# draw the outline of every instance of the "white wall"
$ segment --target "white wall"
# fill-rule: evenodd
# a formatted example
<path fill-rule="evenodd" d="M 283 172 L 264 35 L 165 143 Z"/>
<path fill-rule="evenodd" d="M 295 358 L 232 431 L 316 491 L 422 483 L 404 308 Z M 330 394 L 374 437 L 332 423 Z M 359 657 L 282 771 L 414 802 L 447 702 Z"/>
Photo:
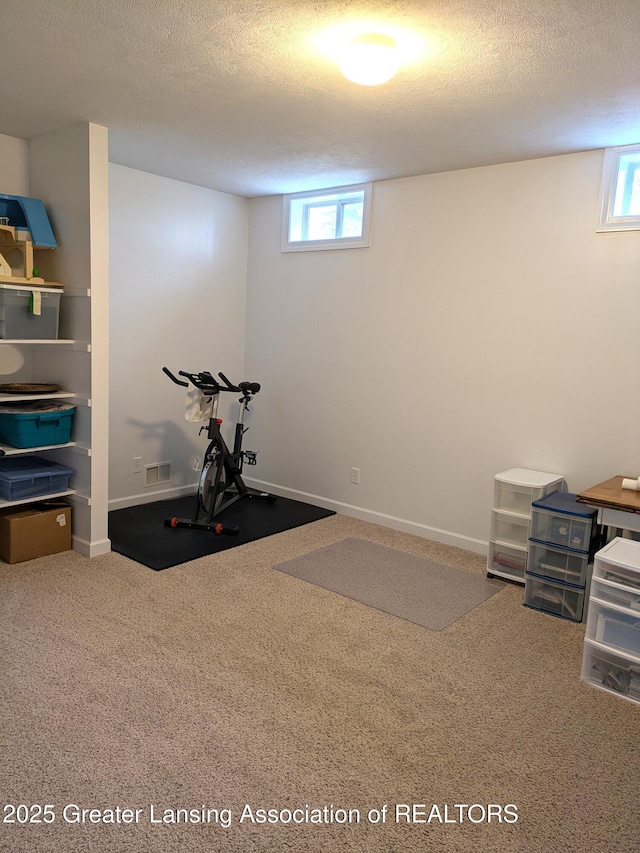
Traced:
<path fill-rule="evenodd" d="M 3 194 L 29 196 L 29 174 L 28 141 L 0 134 L 0 192 Z"/>
<path fill-rule="evenodd" d="M 595 234 L 602 152 L 594 152 L 377 183 L 374 187 L 371 249 L 282 254 L 280 250 L 281 198 L 264 198 L 251 201 L 247 309 L 247 376 L 265 385 L 255 408 L 252 446 L 261 450 L 256 476 L 288 495 L 310 495 L 322 505 L 481 551 L 488 539 L 494 473 L 514 466 L 564 474 L 573 492 L 617 474 L 640 475 L 640 232 Z M 361 468 L 361 485 L 350 484 L 350 467 Z"/>
<path fill-rule="evenodd" d="M 168 490 L 190 489 L 197 478 L 190 465 L 204 445 L 197 426 L 184 423 L 182 392 L 165 378 L 160 367 L 220 370 L 264 384 L 250 416 L 247 446 L 260 451 L 255 476 L 280 492 L 480 551 L 488 538 L 493 474 L 517 466 L 562 473 L 574 492 L 615 474 L 640 474 L 640 336 L 636 333 L 640 304 L 640 232 L 596 234 L 594 229 L 602 152 L 587 153 L 379 183 L 374 186 L 373 239 L 371 249 L 291 254 L 280 253 L 281 198 L 245 200 L 118 166 L 109 166 L 110 252 L 110 503 L 112 507 L 158 497 L 131 468 L 134 455 L 147 464 L 171 460 L 174 474 Z M 28 143 L 0 135 L 0 180 L 4 192 L 28 195 Z M 350 467 L 361 468 L 361 485 L 350 484 Z"/>
<path fill-rule="evenodd" d="M 28 153 L 28 141 L 0 134 L 0 192 L 4 194 L 29 196 Z M 4 377 L 1 381 L 5 382 L 16 381 L 28 381 L 33 374 L 33 357 L 30 349 L 7 344 L 0 347 L 0 377 Z"/>
<path fill-rule="evenodd" d="M 164 365 L 174 370 L 223 372 L 238 381 L 243 371 L 247 256 L 248 203 L 244 199 L 111 164 L 110 169 L 110 367 L 111 371 L 110 446 L 110 508 L 134 504 L 185 490 L 192 491 L 198 475 L 191 468 L 194 456 L 202 457 L 206 438 L 198 435 L 199 426 L 184 422 L 184 393 L 161 372 Z M 143 465 L 172 462 L 172 481 L 160 487 L 145 487 L 143 474 L 133 474 L 132 458 L 142 457 Z"/>
<path fill-rule="evenodd" d="M 108 410 L 109 341 L 108 328 L 109 284 L 108 245 L 108 130 L 93 123 L 81 123 L 59 131 L 35 138 L 29 141 L 29 169 L 31 194 L 43 201 L 49 213 L 59 249 L 44 254 L 39 264 L 45 279 L 64 282 L 60 324 L 61 336 L 80 341 L 77 348 L 56 347 L 35 348 L 34 366 L 42 381 L 62 382 L 65 387 L 90 400 L 90 405 L 79 402 L 74 417 L 74 435 L 79 447 L 50 452 L 55 461 L 64 462 L 74 469 L 73 547 L 90 557 L 110 550 L 108 535 Z"/>

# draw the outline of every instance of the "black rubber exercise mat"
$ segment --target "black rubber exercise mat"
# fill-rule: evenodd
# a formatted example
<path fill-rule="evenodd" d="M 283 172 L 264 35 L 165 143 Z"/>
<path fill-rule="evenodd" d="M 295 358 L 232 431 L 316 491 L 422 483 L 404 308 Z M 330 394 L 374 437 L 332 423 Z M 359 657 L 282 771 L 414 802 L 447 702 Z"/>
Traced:
<path fill-rule="evenodd" d="M 109 513 L 109 533 L 112 549 L 154 570 L 158 571 L 318 520 L 336 514 L 331 510 L 281 497 L 273 503 L 252 499 L 244 499 L 231 506 L 214 520 L 230 527 L 239 526 L 240 532 L 234 536 L 217 535 L 211 532 L 165 526 L 165 520 L 174 517 L 191 519 L 196 496 L 187 496 L 179 498 L 159 501 L 113 511 Z"/>

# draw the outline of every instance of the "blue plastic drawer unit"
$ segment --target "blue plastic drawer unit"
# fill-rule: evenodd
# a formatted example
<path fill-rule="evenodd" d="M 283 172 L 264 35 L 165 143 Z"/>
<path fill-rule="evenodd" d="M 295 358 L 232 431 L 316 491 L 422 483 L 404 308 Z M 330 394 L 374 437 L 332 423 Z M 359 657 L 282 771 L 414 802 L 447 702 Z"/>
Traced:
<path fill-rule="evenodd" d="M 575 551 L 565 548 L 553 546 L 530 540 L 529 547 L 527 571 L 532 574 L 558 581 L 571 585 L 584 588 L 587 582 L 589 562 L 589 553 Z"/>
<path fill-rule="evenodd" d="M 69 488 L 69 482 L 73 469 L 37 456 L 9 456 L 0 459 L 0 498 L 10 501 L 23 500 L 63 492 Z"/>
<path fill-rule="evenodd" d="M 556 492 L 532 503 L 532 513 L 530 538 L 538 542 L 564 547 L 576 551 L 588 553 L 595 549 L 597 536 L 596 509 L 577 502 L 576 495 L 568 492 Z"/>
<path fill-rule="evenodd" d="M 581 622 L 583 618 L 583 612 L 585 600 L 585 589 L 556 582 L 527 573 L 524 603 L 527 607 L 557 616 L 561 618 L 576 622 Z"/>
<path fill-rule="evenodd" d="M 10 405 L 0 405 L 0 442 L 15 448 L 30 448 L 49 445 L 63 444 L 70 441 L 72 425 L 75 407 L 68 404 L 42 401 L 38 403 L 28 402 L 17 402 Z"/>

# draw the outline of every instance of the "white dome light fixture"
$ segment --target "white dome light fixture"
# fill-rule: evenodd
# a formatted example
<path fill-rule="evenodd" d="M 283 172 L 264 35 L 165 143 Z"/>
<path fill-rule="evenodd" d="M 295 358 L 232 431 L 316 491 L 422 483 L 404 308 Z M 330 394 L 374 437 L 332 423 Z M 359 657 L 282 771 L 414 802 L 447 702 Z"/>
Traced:
<path fill-rule="evenodd" d="M 389 35 L 378 33 L 365 33 L 353 37 L 344 44 L 338 62 L 339 69 L 346 78 L 357 84 L 367 86 L 374 86 L 387 82 L 396 74 L 400 67 L 401 61 L 396 40 Z"/>

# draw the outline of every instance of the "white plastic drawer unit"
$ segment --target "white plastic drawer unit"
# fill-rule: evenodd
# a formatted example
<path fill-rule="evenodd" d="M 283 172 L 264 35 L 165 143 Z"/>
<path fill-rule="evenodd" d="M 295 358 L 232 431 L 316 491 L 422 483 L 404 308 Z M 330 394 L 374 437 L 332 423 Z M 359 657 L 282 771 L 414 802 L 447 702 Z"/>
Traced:
<path fill-rule="evenodd" d="M 640 542 L 619 537 L 614 539 L 595 554 L 594 563 L 594 578 L 601 579 L 633 589 L 640 590 Z"/>
<path fill-rule="evenodd" d="M 525 606 L 572 621 L 582 622 L 585 599 L 585 590 L 541 578 L 527 573 L 526 577 L 525 594 L 524 602 Z"/>
<path fill-rule="evenodd" d="M 598 511 L 578 503 L 575 495 L 570 493 L 557 492 L 532 503 L 531 538 L 539 542 L 560 546 L 587 553 L 591 550 L 597 533 L 596 517 Z"/>
<path fill-rule="evenodd" d="M 494 479 L 494 509 L 530 516 L 532 502 L 559 488 L 563 482 L 563 477 L 559 475 L 517 468 L 507 470 L 496 475 Z"/>
<path fill-rule="evenodd" d="M 592 581 L 591 592 L 592 597 L 606 604 L 612 604 L 629 610 L 629 611 L 637 613 L 640 619 L 640 587 L 633 587 L 603 579 L 594 577 Z"/>
<path fill-rule="evenodd" d="M 581 677 L 583 681 L 619 696 L 626 698 L 640 705 L 640 663 L 622 654 L 618 654 L 604 649 L 589 640 L 585 639 Z"/>
<path fill-rule="evenodd" d="M 640 666 L 640 612 L 603 603 L 592 596 L 589 603 L 589 612 L 585 637 L 609 648 L 614 651 L 620 651 L 632 655 Z"/>
<path fill-rule="evenodd" d="M 492 515 L 491 541 L 509 546 L 527 550 L 529 533 L 530 522 L 529 518 L 505 512 L 499 512 L 495 511 Z"/>
<path fill-rule="evenodd" d="M 522 550 L 490 542 L 489 547 L 488 572 L 502 575 L 506 575 L 523 581 L 527 565 L 527 552 Z"/>
<path fill-rule="evenodd" d="M 587 580 L 589 561 L 588 554 L 569 550 L 540 543 L 530 540 L 529 545 L 528 571 L 536 575 L 556 580 L 579 587 L 584 587 Z"/>

